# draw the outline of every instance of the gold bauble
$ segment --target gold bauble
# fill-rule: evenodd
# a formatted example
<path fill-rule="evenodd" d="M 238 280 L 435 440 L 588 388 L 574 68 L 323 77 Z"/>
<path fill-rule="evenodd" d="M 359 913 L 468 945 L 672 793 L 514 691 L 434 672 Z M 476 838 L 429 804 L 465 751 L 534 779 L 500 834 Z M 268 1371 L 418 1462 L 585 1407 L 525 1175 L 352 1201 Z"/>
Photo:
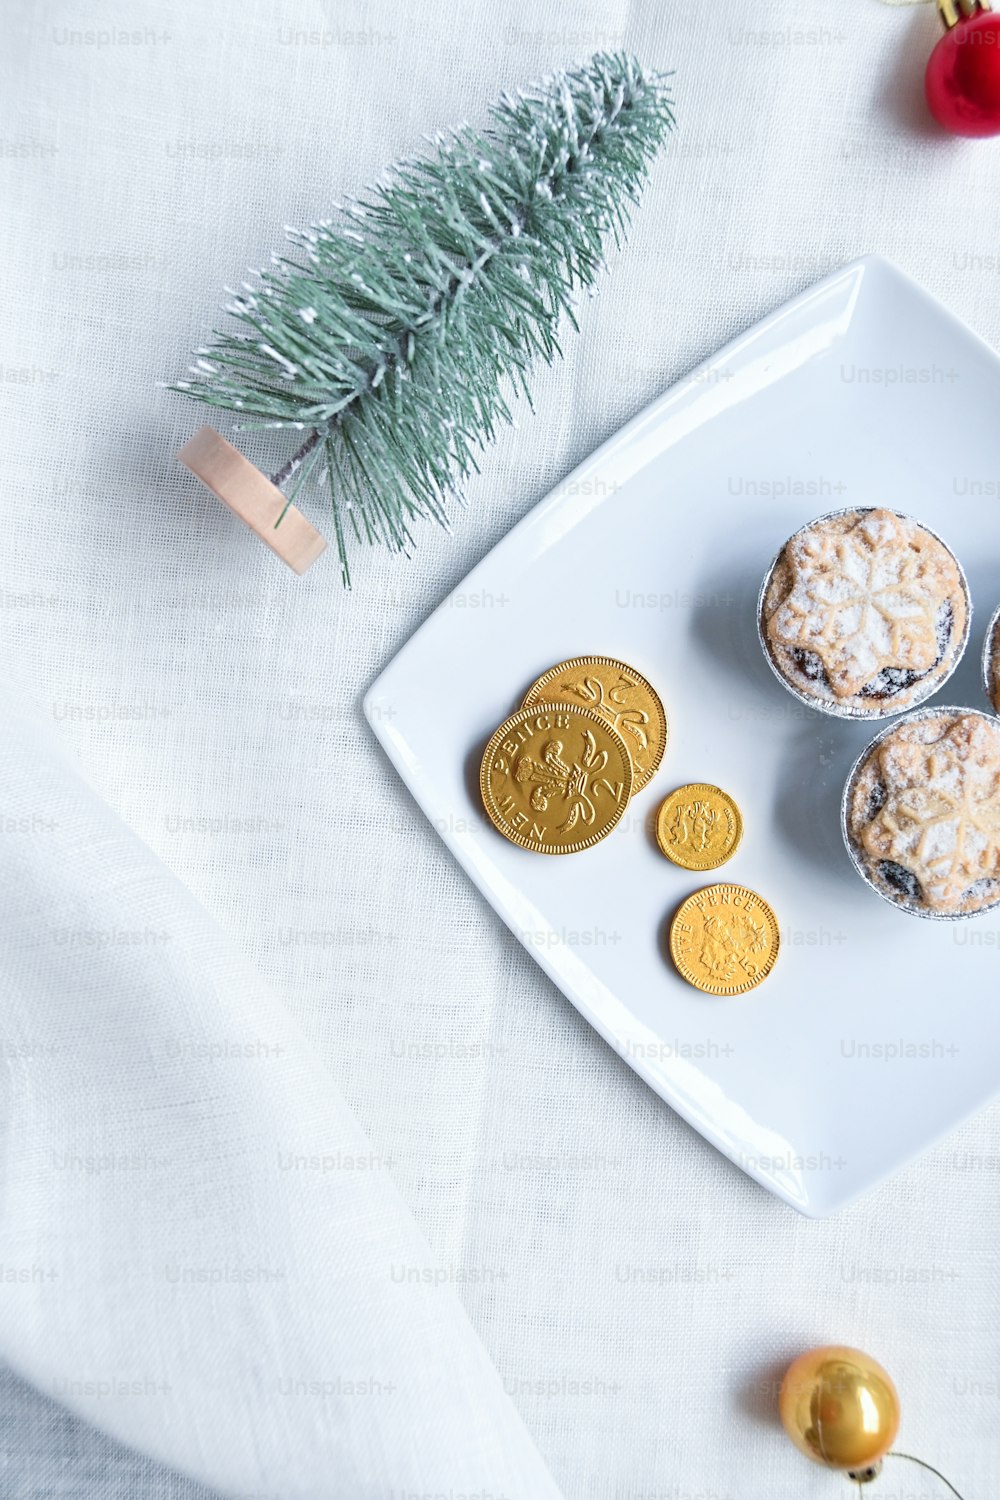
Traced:
<path fill-rule="evenodd" d="M 813 1461 L 835 1470 L 861 1471 L 875 1467 L 891 1448 L 898 1430 L 900 1414 L 899 1397 L 890 1375 L 874 1359 L 854 1348 L 833 1345 L 813 1349 L 799 1356 L 786 1370 L 779 1396 L 779 1413 L 786 1432 L 796 1446 Z"/>

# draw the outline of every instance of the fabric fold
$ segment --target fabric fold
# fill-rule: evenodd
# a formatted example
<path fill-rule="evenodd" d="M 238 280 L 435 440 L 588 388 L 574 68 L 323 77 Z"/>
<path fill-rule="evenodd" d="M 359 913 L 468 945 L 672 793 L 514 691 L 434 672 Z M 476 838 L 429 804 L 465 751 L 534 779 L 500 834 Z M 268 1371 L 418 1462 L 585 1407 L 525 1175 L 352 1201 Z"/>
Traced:
<path fill-rule="evenodd" d="M 3 1041 L 0 1230 L 5 1279 L 0 1355 L 24 1377 L 115 1437 L 229 1494 L 295 1500 L 478 1496 L 482 1500 L 555 1500 L 558 1492 L 442 1270 L 331 1078 L 282 1006 L 180 883 L 93 792 L 12 690 L 0 691 L 0 736 Z"/>

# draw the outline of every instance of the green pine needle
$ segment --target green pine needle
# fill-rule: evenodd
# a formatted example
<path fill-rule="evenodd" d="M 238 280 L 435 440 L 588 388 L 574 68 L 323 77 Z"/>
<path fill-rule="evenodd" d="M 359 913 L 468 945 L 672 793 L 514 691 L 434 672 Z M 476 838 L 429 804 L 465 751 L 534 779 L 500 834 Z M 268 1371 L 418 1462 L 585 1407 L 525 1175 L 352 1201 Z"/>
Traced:
<path fill-rule="evenodd" d="M 351 542 L 376 542 L 408 552 L 413 519 L 428 517 L 447 525 L 446 502 L 477 469 L 476 452 L 512 419 L 508 397 L 528 392 L 528 370 L 537 357 L 549 363 L 560 353 L 556 327 L 564 314 L 575 328 L 574 305 L 603 268 L 606 240 L 620 244 L 650 164 L 675 120 L 666 76 L 645 73 L 631 56 L 598 54 L 580 69 L 556 74 L 513 98 L 506 95 L 491 108 L 491 124 L 480 133 L 464 125 L 434 138 L 432 155 L 403 159 L 363 197 L 337 206 L 337 218 L 286 232 L 294 248 L 246 281 L 226 306 L 237 330 L 216 333 L 191 368 L 195 378 L 169 387 L 210 405 L 241 413 L 241 427 L 289 428 L 306 436 L 275 480 L 291 500 L 308 479 L 328 486 L 344 582 L 349 584 L 348 553 Z"/>

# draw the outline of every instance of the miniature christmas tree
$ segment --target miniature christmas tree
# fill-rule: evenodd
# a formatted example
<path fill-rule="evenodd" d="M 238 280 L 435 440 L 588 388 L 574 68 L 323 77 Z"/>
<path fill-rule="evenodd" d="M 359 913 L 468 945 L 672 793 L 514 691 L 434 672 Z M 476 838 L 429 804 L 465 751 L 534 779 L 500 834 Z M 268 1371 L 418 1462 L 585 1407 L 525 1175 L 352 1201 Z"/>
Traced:
<path fill-rule="evenodd" d="M 631 57 L 598 55 L 578 70 L 559 73 L 517 96 L 500 98 L 482 132 L 464 125 L 433 138 L 431 154 L 404 159 L 362 197 L 336 206 L 337 216 L 287 233 L 294 249 L 244 282 L 225 307 L 237 325 L 197 351 L 192 379 L 171 386 L 200 401 L 239 413 L 241 427 L 285 428 L 306 436 L 272 482 L 285 493 L 272 525 L 280 529 L 293 499 L 310 479 L 326 486 L 345 583 L 351 539 L 409 550 L 412 520 L 428 516 L 447 525 L 447 503 L 477 466 L 476 453 L 510 417 L 510 392 L 528 389 L 527 374 L 536 355 L 550 362 L 559 351 L 556 330 L 563 315 L 575 326 L 574 305 L 603 267 L 606 241 L 620 242 L 653 157 L 674 122 L 666 78 L 645 73 Z"/>

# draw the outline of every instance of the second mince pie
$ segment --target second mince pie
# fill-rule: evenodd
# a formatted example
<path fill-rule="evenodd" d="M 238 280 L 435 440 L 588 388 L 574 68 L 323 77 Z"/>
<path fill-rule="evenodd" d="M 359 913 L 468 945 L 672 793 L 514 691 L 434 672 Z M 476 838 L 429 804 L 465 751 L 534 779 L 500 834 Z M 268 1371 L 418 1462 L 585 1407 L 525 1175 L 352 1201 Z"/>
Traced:
<path fill-rule="evenodd" d="M 761 641 L 773 669 L 792 691 L 816 708 L 845 718 L 883 718 L 913 708 L 941 686 L 958 664 L 968 637 L 971 607 L 966 579 L 954 555 L 937 536 L 911 518 L 883 508 L 851 509 L 819 518 L 795 534 L 779 553 L 760 594 Z"/>
<path fill-rule="evenodd" d="M 885 729 L 861 756 L 848 780 L 843 803 L 844 832 L 849 852 L 863 877 L 884 897 L 914 914 L 933 917 L 968 917 L 1000 903 L 1000 723 L 975 709 L 924 709 Z"/>
<path fill-rule="evenodd" d="M 994 613 L 987 630 L 984 649 L 983 664 L 985 689 L 992 708 L 996 713 L 1000 714 L 1000 608 Z"/>

